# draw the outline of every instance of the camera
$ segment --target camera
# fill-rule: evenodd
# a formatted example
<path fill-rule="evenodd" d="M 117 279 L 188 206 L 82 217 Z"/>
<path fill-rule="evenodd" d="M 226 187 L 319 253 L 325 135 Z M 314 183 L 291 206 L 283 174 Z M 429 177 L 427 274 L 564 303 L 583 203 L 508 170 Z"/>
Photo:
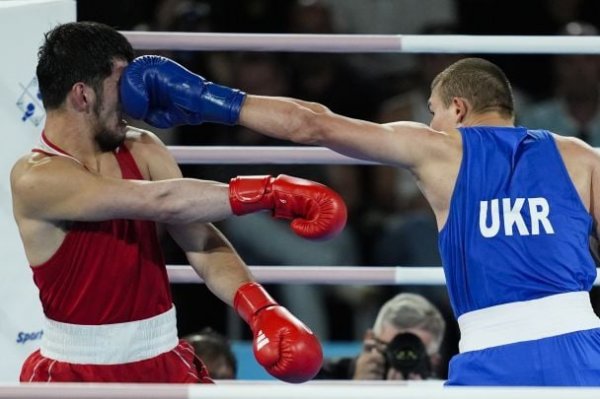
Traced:
<path fill-rule="evenodd" d="M 431 377 L 431 362 L 425 346 L 419 337 L 411 333 L 400 333 L 395 336 L 387 346 L 384 352 L 384 356 L 386 360 L 386 375 L 389 368 L 393 368 L 401 373 L 406 380 L 411 373 L 419 375 L 424 379 Z"/>

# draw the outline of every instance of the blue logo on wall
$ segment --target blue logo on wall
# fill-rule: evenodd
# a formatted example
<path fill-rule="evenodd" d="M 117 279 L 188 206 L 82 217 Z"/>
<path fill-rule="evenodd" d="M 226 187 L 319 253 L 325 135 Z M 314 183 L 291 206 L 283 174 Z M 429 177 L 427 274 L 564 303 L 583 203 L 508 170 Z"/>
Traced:
<path fill-rule="evenodd" d="M 22 93 L 16 103 L 17 106 L 21 112 L 21 120 L 24 122 L 30 122 L 37 126 L 41 123 L 45 116 L 45 113 L 41 99 L 37 78 L 35 77 L 26 85 L 19 83 L 22 89 Z"/>
<path fill-rule="evenodd" d="M 33 341 L 41 339 L 43 334 L 43 330 L 39 330 L 41 331 L 31 332 L 19 332 L 17 338 L 16 342 L 20 344 L 24 344 L 28 342 L 29 341 Z"/>

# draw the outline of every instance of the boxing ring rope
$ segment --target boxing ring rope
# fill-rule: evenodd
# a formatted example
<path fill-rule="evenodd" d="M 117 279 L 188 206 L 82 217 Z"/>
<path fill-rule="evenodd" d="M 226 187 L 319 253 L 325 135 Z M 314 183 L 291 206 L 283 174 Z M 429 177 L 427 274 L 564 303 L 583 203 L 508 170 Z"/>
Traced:
<path fill-rule="evenodd" d="M 334 284 L 373 285 L 445 285 L 446 281 L 442 267 L 430 266 L 426 267 L 418 266 L 413 267 L 409 266 L 384 267 L 366 266 L 249 266 L 250 270 L 259 282 L 264 283 L 301 284 Z M 202 280 L 190 266 L 182 265 L 168 265 L 167 267 L 170 283 L 202 283 Z M 600 274 L 595 278 L 594 285 L 600 285 Z"/>
<path fill-rule="evenodd" d="M 342 284 L 365 285 L 445 285 L 445 278 L 441 267 L 382 267 L 360 266 L 249 266 L 250 270 L 259 282 L 264 283 L 305 284 Z M 190 266 L 167 265 L 170 283 L 200 283 L 203 281 Z"/>
<path fill-rule="evenodd" d="M 435 35 L 370 35 L 348 34 L 253 34 L 178 32 L 155 32 L 121 31 L 136 49 L 156 50 L 220 51 L 303 52 L 341 53 L 452 53 L 509 54 L 600 54 L 600 37 L 590 36 L 513 36 Z"/>
<path fill-rule="evenodd" d="M 433 383 L 428 381 L 421 382 L 365 381 L 316 381 L 294 386 L 279 382 L 258 382 L 220 381 L 218 385 L 168 384 L 117 384 L 101 383 L 74 384 L 58 383 L 47 384 L 33 383 L 20 385 L 16 384 L 3 384 L 0 388 L 0 398 L 17 399 L 21 398 L 34 399 L 75 399 L 130 399 L 134 398 L 147 399 L 286 399 L 326 398 L 331 399 L 363 399 L 370 396 L 379 399 L 504 399 L 508 398 L 545 399 L 597 399 L 600 395 L 600 388 L 569 388 L 505 387 L 500 388 L 468 387 L 442 387 L 440 382 Z"/>
<path fill-rule="evenodd" d="M 377 165 L 378 163 L 348 157 L 323 147 L 293 146 L 209 146 L 167 146 L 179 164 L 287 164 L 343 164 L 347 165 L 352 164 Z"/>

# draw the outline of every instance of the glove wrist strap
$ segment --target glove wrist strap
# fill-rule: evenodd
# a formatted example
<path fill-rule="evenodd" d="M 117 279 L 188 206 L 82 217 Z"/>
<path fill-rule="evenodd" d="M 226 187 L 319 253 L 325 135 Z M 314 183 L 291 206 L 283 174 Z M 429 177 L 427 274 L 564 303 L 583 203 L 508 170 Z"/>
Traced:
<path fill-rule="evenodd" d="M 234 298 L 233 306 L 237 313 L 249 324 L 252 316 L 261 310 L 269 306 L 278 305 L 276 302 L 259 283 L 254 282 L 250 282 L 241 286 L 237 291 Z"/>
<path fill-rule="evenodd" d="M 213 122 L 230 125 L 234 125 L 238 122 L 243 102 L 246 96 L 245 92 L 209 82 L 205 82 L 205 89 L 202 93 L 203 107 L 203 118 L 205 122 Z"/>
<path fill-rule="evenodd" d="M 229 197 L 232 210 L 235 215 L 242 215 L 266 209 L 273 209 L 273 201 L 271 193 L 272 178 L 269 174 L 264 176 L 239 176 L 230 180 L 229 189 Z"/>

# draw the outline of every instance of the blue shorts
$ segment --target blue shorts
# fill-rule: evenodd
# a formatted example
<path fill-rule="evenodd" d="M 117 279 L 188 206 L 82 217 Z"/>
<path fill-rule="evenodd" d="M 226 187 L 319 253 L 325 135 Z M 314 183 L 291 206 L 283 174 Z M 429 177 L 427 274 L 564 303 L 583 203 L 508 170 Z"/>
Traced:
<path fill-rule="evenodd" d="M 600 386 L 600 329 L 591 329 L 533 341 L 522 342 L 459 354 L 452 358 L 449 367 L 449 375 L 446 385 L 514 386 Z"/>

